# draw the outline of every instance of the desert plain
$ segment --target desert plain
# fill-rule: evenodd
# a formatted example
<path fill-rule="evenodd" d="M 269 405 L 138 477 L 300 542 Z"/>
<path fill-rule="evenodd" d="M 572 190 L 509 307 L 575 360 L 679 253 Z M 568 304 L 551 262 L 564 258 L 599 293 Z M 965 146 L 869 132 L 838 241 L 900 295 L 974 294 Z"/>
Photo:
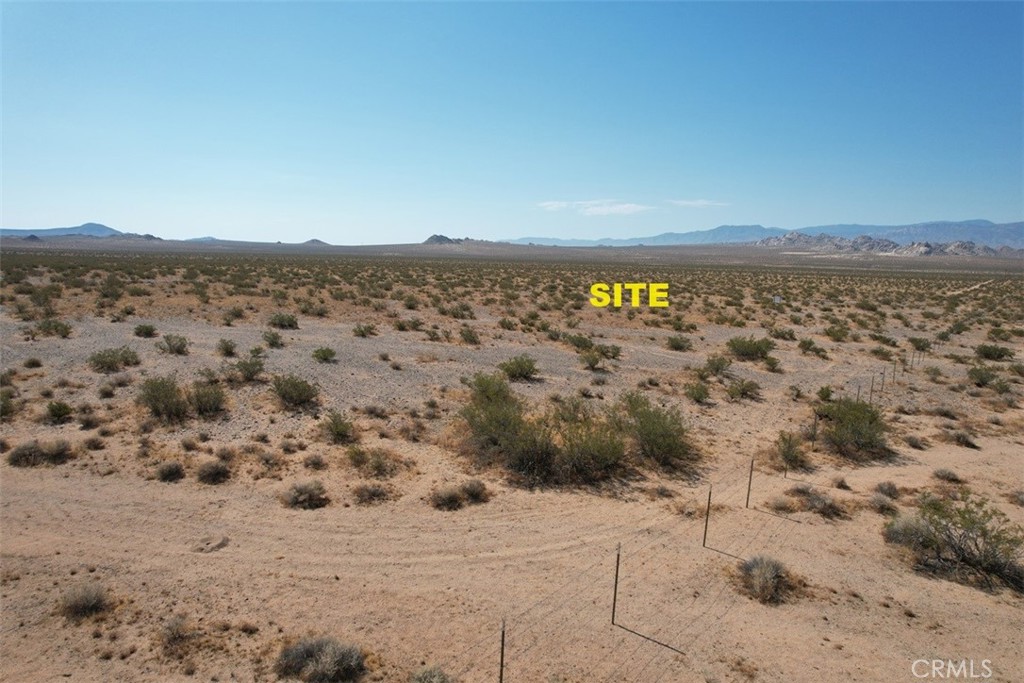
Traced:
<path fill-rule="evenodd" d="M 282 651 L 304 640 L 328 637 L 359 652 L 359 671 L 332 680 L 510 682 L 910 681 L 948 677 L 1024 681 L 1024 600 L 1020 559 L 1024 498 L 1024 280 L 1019 259 L 847 259 L 744 249 L 583 250 L 447 246 L 344 253 L 46 248 L 4 244 L 0 312 L 3 366 L 0 489 L 0 676 L 7 681 L 224 681 L 329 680 L 282 664 Z M 669 306 L 594 307 L 588 300 L 593 282 L 667 282 Z M 977 552 L 957 555 L 921 530 L 922 520 L 957 533 Z M 773 561 L 780 573 L 757 581 L 755 557 Z"/>

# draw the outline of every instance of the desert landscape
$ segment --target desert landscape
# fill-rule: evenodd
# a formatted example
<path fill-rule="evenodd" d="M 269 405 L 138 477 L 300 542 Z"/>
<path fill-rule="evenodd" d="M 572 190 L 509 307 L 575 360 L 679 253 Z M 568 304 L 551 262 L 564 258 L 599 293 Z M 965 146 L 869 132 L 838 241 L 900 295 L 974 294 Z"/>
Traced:
<path fill-rule="evenodd" d="M 726 247 L 574 250 L 478 243 L 355 249 L 340 254 L 288 248 L 210 253 L 189 245 L 132 248 L 6 239 L 2 259 L 2 394 L 0 678 L 12 681 L 553 681 L 912 681 L 928 676 L 1024 681 L 1024 571 L 1021 567 L 1024 514 L 1024 286 L 1019 259 L 854 257 Z M 593 283 L 668 283 L 668 306 L 592 306 Z"/>

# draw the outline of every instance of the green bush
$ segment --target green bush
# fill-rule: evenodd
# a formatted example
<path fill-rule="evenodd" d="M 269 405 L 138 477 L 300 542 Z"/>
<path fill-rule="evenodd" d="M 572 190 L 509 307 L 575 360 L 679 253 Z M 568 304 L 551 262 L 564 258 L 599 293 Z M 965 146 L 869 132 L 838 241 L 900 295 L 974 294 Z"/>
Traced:
<path fill-rule="evenodd" d="M 268 322 L 269 326 L 280 329 L 298 329 L 298 322 L 295 315 L 282 313 L 277 313 L 272 315 Z"/>
<path fill-rule="evenodd" d="M 848 326 L 836 324 L 826 328 L 823 333 L 833 341 L 838 342 L 844 342 L 850 337 L 850 330 Z"/>
<path fill-rule="evenodd" d="M 268 348 L 275 349 L 279 349 L 284 347 L 284 343 L 282 335 L 278 332 L 274 330 L 267 330 L 262 333 L 262 340 L 266 343 Z"/>
<path fill-rule="evenodd" d="M 882 457 L 889 454 L 885 436 L 886 428 L 880 412 L 876 407 L 863 401 L 845 398 L 823 404 L 817 408 L 818 412 L 827 422 L 824 429 L 824 440 L 839 454 L 845 457 L 860 460 Z"/>
<path fill-rule="evenodd" d="M 735 401 L 746 399 L 759 399 L 761 386 L 752 380 L 737 379 L 729 383 L 726 389 L 727 394 L 730 400 Z"/>
<path fill-rule="evenodd" d="M 333 349 L 326 347 L 321 347 L 314 350 L 312 354 L 313 359 L 321 363 L 331 363 L 335 361 L 336 353 Z"/>
<path fill-rule="evenodd" d="M 467 325 L 463 325 L 460 329 L 460 338 L 466 343 L 470 345 L 479 345 L 480 339 L 477 332 Z"/>
<path fill-rule="evenodd" d="M 689 338 L 681 336 L 672 336 L 666 339 L 667 346 L 670 350 L 681 351 L 689 351 L 693 349 L 693 343 Z"/>
<path fill-rule="evenodd" d="M 162 341 L 157 343 L 157 348 L 161 351 L 173 355 L 187 355 L 189 343 L 185 337 L 179 335 L 165 334 Z"/>
<path fill-rule="evenodd" d="M 732 361 L 725 357 L 720 355 L 713 355 L 708 357 L 703 368 L 705 374 L 709 376 L 723 377 L 727 374 L 728 370 L 732 363 Z"/>
<path fill-rule="evenodd" d="M 327 439 L 330 443 L 337 444 L 345 443 L 354 440 L 355 434 L 353 423 L 346 418 L 339 411 L 331 410 L 321 424 Z"/>
<path fill-rule="evenodd" d="M 307 683 L 342 683 L 356 680 L 363 674 L 365 667 L 364 657 L 360 649 L 354 646 L 343 644 L 331 637 L 306 637 L 283 647 L 275 663 L 275 673 L 281 678 L 296 678 Z"/>
<path fill-rule="evenodd" d="M 810 338 L 800 339 L 798 343 L 799 350 L 804 354 L 812 353 L 823 359 L 827 359 L 827 353 L 825 349 L 819 346 Z"/>
<path fill-rule="evenodd" d="M 1011 349 L 1002 346 L 986 344 L 982 344 L 975 348 L 975 353 L 977 357 L 986 360 L 998 361 L 1014 358 L 1014 353 Z"/>
<path fill-rule="evenodd" d="M 685 395 L 696 403 L 701 404 L 705 403 L 710 396 L 710 390 L 708 386 L 705 382 L 699 381 L 698 382 L 687 384 L 684 389 Z"/>
<path fill-rule="evenodd" d="M 752 337 L 733 337 L 727 342 L 727 346 L 734 356 L 742 360 L 757 360 L 767 358 L 770 351 L 775 348 L 775 343 L 769 338 L 764 338 L 757 340 Z"/>
<path fill-rule="evenodd" d="M 923 352 L 927 352 L 931 350 L 932 346 L 932 342 L 926 338 L 914 337 L 909 337 L 908 341 L 916 351 Z"/>
<path fill-rule="evenodd" d="M 119 371 L 125 367 L 130 366 L 136 366 L 140 364 L 139 354 L 125 346 L 118 348 L 113 348 L 102 350 L 92 354 L 88 360 L 89 365 L 94 371 L 108 374 Z"/>
<path fill-rule="evenodd" d="M 992 369 L 984 366 L 978 366 L 968 370 L 967 375 L 969 380 L 978 387 L 985 387 L 994 382 L 998 376 Z"/>
<path fill-rule="evenodd" d="M 35 332 L 42 336 L 56 336 L 62 338 L 66 338 L 70 336 L 72 329 L 71 325 L 63 321 L 48 318 L 38 322 L 35 327 Z"/>
<path fill-rule="evenodd" d="M 169 422 L 182 420 L 188 415 L 188 402 L 173 376 L 149 378 L 143 382 L 140 389 L 139 402 L 148 408 L 153 416 Z"/>
<path fill-rule="evenodd" d="M 503 372 L 508 379 L 512 381 L 528 381 L 534 378 L 538 371 L 535 360 L 527 354 L 523 354 L 512 358 L 498 365 L 499 369 Z"/>
<path fill-rule="evenodd" d="M 908 547 L 914 554 L 918 565 L 961 580 L 971 578 L 982 580 L 987 586 L 992 587 L 995 581 L 1000 581 L 1018 592 L 1024 592 L 1024 568 L 1020 565 L 1024 543 L 1024 530 L 1018 525 L 1011 524 L 1006 516 L 987 501 L 965 493 L 960 501 L 956 501 L 924 494 L 917 514 L 900 516 L 888 523 L 883 532 L 886 541 Z"/>
<path fill-rule="evenodd" d="M 234 357 L 236 354 L 237 345 L 234 341 L 222 338 L 217 342 L 217 351 L 220 356 L 227 358 Z"/>
<path fill-rule="evenodd" d="M 412 676 L 409 683 L 455 683 L 455 679 L 447 675 L 441 668 L 434 667 L 421 670 Z"/>
<path fill-rule="evenodd" d="M 616 425 L 609 421 L 596 418 L 587 411 L 586 418 L 577 421 L 563 422 L 558 428 L 561 444 L 557 457 L 558 478 L 563 481 L 571 482 L 590 483 L 604 479 L 616 470 L 621 464 L 625 456 L 625 443 Z"/>
<path fill-rule="evenodd" d="M 264 361 L 258 357 L 253 356 L 249 358 L 240 360 L 233 366 L 237 370 L 243 381 L 250 382 L 255 380 L 264 369 Z"/>
<path fill-rule="evenodd" d="M 223 411 L 226 403 L 226 395 L 219 385 L 196 381 L 188 395 L 188 400 L 199 417 L 210 417 Z"/>
<path fill-rule="evenodd" d="M 681 415 L 674 409 L 663 408 L 652 405 L 646 397 L 634 391 L 623 396 L 621 403 L 625 415 L 624 426 L 631 437 L 638 453 L 641 457 L 668 468 L 675 468 L 697 459 L 697 453 L 688 438 L 688 434 Z"/>
<path fill-rule="evenodd" d="M 353 333 L 356 337 L 365 338 L 377 335 L 376 328 L 373 324 L 359 324 L 353 327 Z"/>
<path fill-rule="evenodd" d="M 781 430 L 775 442 L 775 447 L 776 453 L 787 469 L 801 470 L 807 468 L 809 463 L 801 447 L 801 439 L 799 435 L 794 433 Z"/>
<path fill-rule="evenodd" d="M 72 456 L 72 450 L 67 441 L 60 440 L 53 442 L 41 444 L 37 441 L 19 445 L 7 453 L 7 461 L 9 465 L 16 467 L 33 467 L 46 464 L 55 465 L 63 464 Z"/>
<path fill-rule="evenodd" d="M 52 425 L 61 424 L 70 420 L 73 410 L 69 404 L 61 401 L 52 401 L 47 404 L 45 421 Z"/>
<path fill-rule="evenodd" d="M 279 376 L 274 377 L 272 381 L 274 392 L 285 405 L 292 408 L 302 408 L 314 404 L 319 394 L 319 389 L 310 383 L 294 375 Z"/>
<path fill-rule="evenodd" d="M 134 329 L 134 335 L 143 338 L 153 338 L 156 334 L 156 329 L 154 325 L 150 324 L 139 324 Z"/>

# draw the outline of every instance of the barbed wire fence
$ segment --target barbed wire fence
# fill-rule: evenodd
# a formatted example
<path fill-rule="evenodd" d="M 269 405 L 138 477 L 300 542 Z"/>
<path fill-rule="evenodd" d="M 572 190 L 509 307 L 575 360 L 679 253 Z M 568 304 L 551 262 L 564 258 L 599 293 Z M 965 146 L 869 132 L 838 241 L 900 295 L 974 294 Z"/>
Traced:
<path fill-rule="evenodd" d="M 586 561 L 567 578 L 548 588 L 531 602 L 505 614 L 479 618 L 466 630 L 475 636 L 442 656 L 438 664 L 456 680 L 466 683 L 546 680 L 553 647 L 566 653 L 598 645 L 599 654 L 588 658 L 584 666 L 575 665 L 574 675 L 588 681 L 641 681 L 657 683 L 690 665 L 702 642 L 716 634 L 714 627 L 745 601 L 722 575 L 722 565 L 709 559 L 714 556 L 736 563 L 786 548 L 793 531 L 813 520 L 767 508 L 761 501 L 765 494 L 783 493 L 794 485 L 838 493 L 845 499 L 868 500 L 873 493 L 854 491 L 836 482 L 841 470 L 816 472 L 776 469 L 754 457 L 717 472 L 694 489 L 692 502 L 701 502 L 703 515 L 666 515 L 664 510 L 653 512 L 615 546 L 579 546 Z M 925 353 L 913 353 L 910 358 L 887 363 L 878 371 L 854 376 L 839 384 L 839 398 L 854 398 L 888 409 L 907 397 L 906 375 L 921 367 Z M 716 524 L 722 514 L 742 516 L 738 532 L 731 524 L 728 533 L 720 533 Z M 813 449 L 817 448 L 817 416 L 814 412 L 803 429 Z M 665 591 L 681 595 L 669 605 L 656 602 Z M 430 629 L 446 628 L 448 615 L 437 616 Z M 694 558 L 693 567 L 684 573 L 669 569 Z"/>

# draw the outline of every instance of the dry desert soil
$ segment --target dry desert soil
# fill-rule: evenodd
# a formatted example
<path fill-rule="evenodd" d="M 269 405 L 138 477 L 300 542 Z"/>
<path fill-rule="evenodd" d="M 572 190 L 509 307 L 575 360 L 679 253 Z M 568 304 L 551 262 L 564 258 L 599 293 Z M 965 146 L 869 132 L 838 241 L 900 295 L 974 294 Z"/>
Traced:
<path fill-rule="evenodd" d="M 1019 527 L 1024 521 L 1024 283 L 1018 262 L 859 261 L 703 252 L 556 259 L 560 251 L 525 248 L 469 254 L 459 248 L 346 254 L 149 252 L 4 248 L 0 310 L 3 376 L 0 482 L 0 678 L 6 681 L 288 681 L 281 650 L 305 638 L 327 636 L 359 650 L 362 681 L 656 682 L 767 681 L 913 681 L 970 666 L 977 677 L 1010 683 L 1024 680 L 1024 612 Z M 885 529 L 927 519 L 944 521 L 995 554 L 983 562 L 899 544 Z M 595 308 L 587 301 L 592 282 L 668 282 L 669 307 Z M 740 566 L 761 555 L 784 566 L 773 599 L 757 600 Z M 311 666 L 293 675 L 305 680 L 351 680 Z M 522 378 L 504 376 L 498 366 L 524 353 Z M 869 435 L 841 432 L 843 409 L 854 415 Z"/>

